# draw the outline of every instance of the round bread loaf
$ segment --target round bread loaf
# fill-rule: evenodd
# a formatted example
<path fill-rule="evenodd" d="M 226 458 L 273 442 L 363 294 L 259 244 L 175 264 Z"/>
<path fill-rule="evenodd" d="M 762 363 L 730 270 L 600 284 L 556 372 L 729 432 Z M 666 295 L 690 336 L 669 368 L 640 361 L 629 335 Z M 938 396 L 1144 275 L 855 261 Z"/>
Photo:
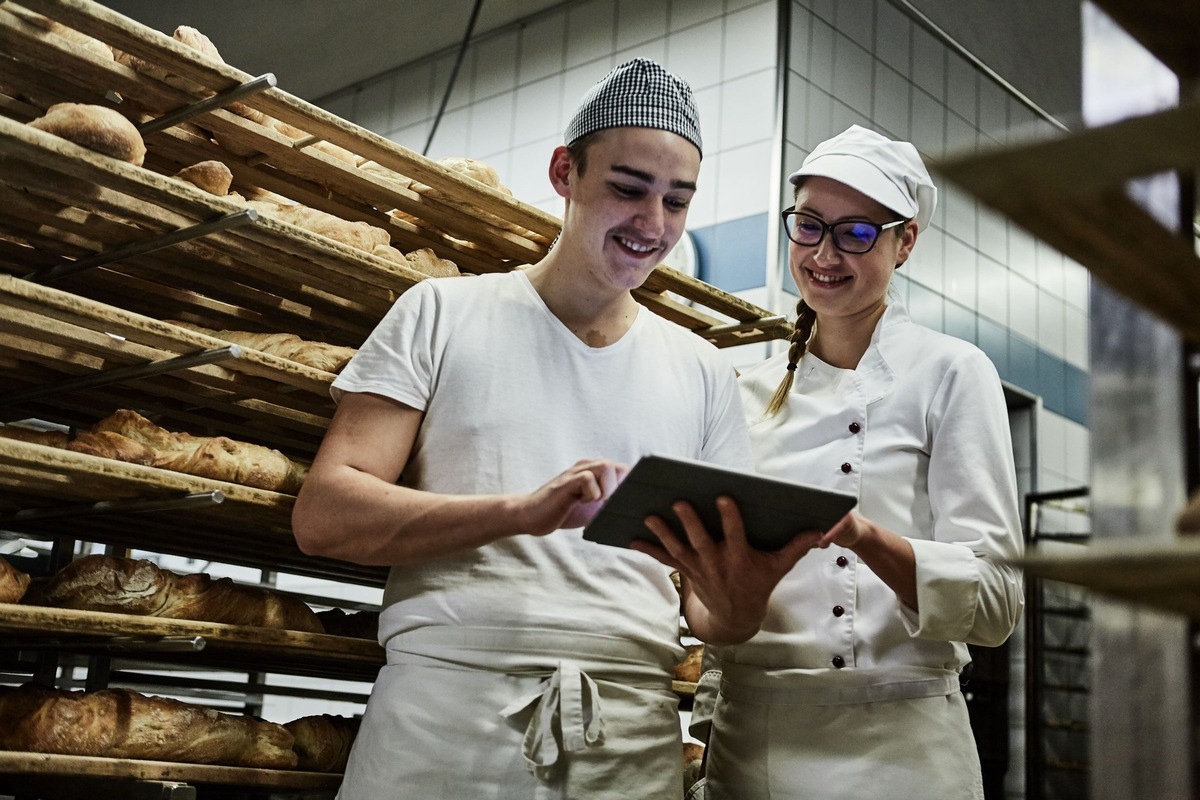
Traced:
<path fill-rule="evenodd" d="M 184 168 L 177 173 L 174 177 L 184 180 L 211 194 L 219 196 L 227 196 L 232 183 L 232 171 L 223 163 L 216 160 L 206 160 Z"/>
<path fill-rule="evenodd" d="M 139 166 L 143 164 L 146 150 L 142 137 L 134 125 L 119 112 L 102 106 L 72 103 L 61 103 L 50 106 L 44 115 L 30 122 L 31 127 L 62 137 L 80 146 Z"/>

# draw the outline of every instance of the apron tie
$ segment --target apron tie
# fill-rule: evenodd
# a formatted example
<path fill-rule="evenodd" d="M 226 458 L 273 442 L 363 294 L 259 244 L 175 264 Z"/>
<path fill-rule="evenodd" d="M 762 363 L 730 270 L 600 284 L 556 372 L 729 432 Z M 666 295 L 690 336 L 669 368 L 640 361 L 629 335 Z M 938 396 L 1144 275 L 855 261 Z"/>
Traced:
<path fill-rule="evenodd" d="M 598 690 L 594 681 L 573 662 L 562 659 L 552 675 L 540 684 L 536 692 L 516 699 L 499 713 L 506 718 L 512 717 L 537 703 L 525 733 L 522 746 L 522 752 L 530 772 L 542 780 L 548 777 L 561 752 L 575 752 L 603 744 L 605 735 Z"/>

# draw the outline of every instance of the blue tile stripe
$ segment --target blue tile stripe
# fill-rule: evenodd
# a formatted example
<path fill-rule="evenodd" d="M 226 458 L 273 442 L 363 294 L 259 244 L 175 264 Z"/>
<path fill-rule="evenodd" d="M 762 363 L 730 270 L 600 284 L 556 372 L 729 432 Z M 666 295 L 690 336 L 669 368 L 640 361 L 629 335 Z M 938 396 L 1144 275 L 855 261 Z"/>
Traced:
<path fill-rule="evenodd" d="M 956 336 L 976 344 L 992 359 L 1002 379 L 1026 391 L 1041 397 L 1045 408 L 1084 426 L 1088 425 L 1090 377 L 1086 371 L 1044 350 L 1025 338 L 901 274 L 897 274 L 893 282 L 904 297 L 914 320 L 931 328 Z M 769 214 L 759 214 L 709 226 L 692 231 L 696 246 L 699 278 L 730 293 L 764 287 L 767 244 L 770 227 Z"/>

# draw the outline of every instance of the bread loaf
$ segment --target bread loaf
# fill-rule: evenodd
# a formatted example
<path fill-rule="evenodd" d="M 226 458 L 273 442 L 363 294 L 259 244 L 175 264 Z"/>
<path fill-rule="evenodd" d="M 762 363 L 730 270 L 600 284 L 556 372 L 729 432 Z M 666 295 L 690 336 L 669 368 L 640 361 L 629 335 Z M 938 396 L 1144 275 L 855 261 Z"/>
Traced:
<path fill-rule="evenodd" d="M 278 333 L 262 333 L 211 329 L 181 321 L 168 320 L 173 324 L 262 352 L 288 359 L 327 372 L 335 373 L 341 370 L 355 353 L 355 349 L 302 339 L 294 334 Z"/>
<path fill-rule="evenodd" d="M 295 494 L 298 490 L 307 471 L 307 465 L 292 461 L 278 451 L 262 446 L 221 437 L 199 437 L 181 432 L 171 432 L 156 425 L 132 410 L 120 409 L 93 426 L 93 433 L 111 432 L 125 437 L 150 449 L 154 455 L 152 466 L 257 488 Z"/>
<path fill-rule="evenodd" d="M 297 764 L 293 737 L 283 726 L 246 716 L 236 716 L 166 698 L 144 695 L 123 689 L 108 689 L 95 692 L 67 691 L 26 684 L 19 687 L 0 687 L 0 750 L 118 758 L 141 759 L 260 768 L 291 769 Z"/>
<path fill-rule="evenodd" d="M 683 742 L 683 788 L 685 795 L 701 777 L 701 769 L 703 764 L 704 746 L 695 742 Z"/>
<path fill-rule="evenodd" d="M 360 724 L 360 719 L 329 715 L 314 715 L 300 718 L 284 724 L 284 728 L 294 736 L 298 770 L 338 773 L 344 772 L 352 745 Z"/>
<path fill-rule="evenodd" d="M 349 614 L 339 608 L 334 608 L 316 613 L 326 634 L 374 640 L 378 639 L 378 632 L 380 611 L 360 611 Z"/>
<path fill-rule="evenodd" d="M 6 559 L 0 557 L 0 603 L 19 603 L 30 585 L 30 575 L 16 568 Z"/>
<path fill-rule="evenodd" d="M 685 659 L 674 667 L 674 680 L 693 683 L 697 683 L 701 677 L 703 654 L 704 650 L 703 645 L 688 645 L 686 649 Z"/>
<path fill-rule="evenodd" d="M 446 277 L 457 276 L 461 274 L 454 262 L 438 257 L 431 248 L 422 248 L 406 254 L 406 259 L 412 268 L 432 277 Z"/>
<path fill-rule="evenodd" d="M 386 230 L 362 221 L 348 221 L 331 214 L 299 204 L 278 202 L 273 199 L 260 197 L 248 200 L 247 205 L 266 216 L 329 238 L 355 248 L 371 252 L 375 246 L 390 244 L 390 236 Z"/>
<path fill-rule="evenodd" d="M 50 107 L 43 116 L 28 123 L 32 127 L 64 138 L 78 145 L 117 159 L 142 166 L 147 149 L 135 125 L 119 112 L 102 106 L 72 103 L 58 103 Z"/>
<path fill-rule="evenodd" d="M 158 461 L 155 452 L 145 445 L 111 431 L 89 432 L 84 431 L 77 434 L 75 438 L 66 443 L 66 449 L 76 452 L 152 467 Z"/>
<path fill-rule="evenodd" d="M 151 561 L 96 554 L 82 557 L 65 566 L 40 588 L 38 598 L 40 604 L 54 607 L 189 620 L 317 633 L 325 630 L 314 611 L 300 600 L 259 587 L 238 585 L 228 578 L 215 579 L 204 573 L 181 575 L 161 568 Z"/>
<path fill-rule="evenodd" d="M 34 26 L 42 32 L 52 34 L 59 37 L 74 47 L 87 52 L 103 60 L 111 61 L 115 58 L 110 46 L 90 36 L 63 25 L 58 22 L 15 5 L 10 5 L 7 9 L 13 14 Z M 38 34 L 33 34 L 39 38 L 45 38 Z"/>
<path fill-rule="evenodd" d="M 216 160 L 206 160 L 186 167 L 179 171 L 174 177 L 184 180 L 213 195 L 222 196 L 228 195 L 232 182 L 232 171 L 223 163 Z"/>
<path fill-rule="evenodd" d="M 9 439 L 59 448 L 65 448 L 70 437 L 64 432 L 51 430 L 47 431 L 35 430 L 15 425 L 0 425 L 0 439 Z"/>

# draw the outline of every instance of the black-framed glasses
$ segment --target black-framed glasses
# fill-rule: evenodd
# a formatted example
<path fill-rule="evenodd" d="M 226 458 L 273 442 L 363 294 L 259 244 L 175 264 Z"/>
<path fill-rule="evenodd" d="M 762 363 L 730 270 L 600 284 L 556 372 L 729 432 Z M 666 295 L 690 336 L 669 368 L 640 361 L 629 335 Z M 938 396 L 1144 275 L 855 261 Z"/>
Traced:
<path fill-rule="evenodd" d="M 880 233 L 884 230 L 904 224 L 908 220 L 902 219 L 882 224 L 854 220 L 844 221 L 828 224 L 813 215 L 797 211 L 793 205 L 782 212 L 783 223 L 789 239 L 799 245 L 806 246 L 815 246 L 819 244 L 827 231 L 831 234 L 835 247 L 845 253 L 860 254 L 870 251 L 876 243 Z"/>

